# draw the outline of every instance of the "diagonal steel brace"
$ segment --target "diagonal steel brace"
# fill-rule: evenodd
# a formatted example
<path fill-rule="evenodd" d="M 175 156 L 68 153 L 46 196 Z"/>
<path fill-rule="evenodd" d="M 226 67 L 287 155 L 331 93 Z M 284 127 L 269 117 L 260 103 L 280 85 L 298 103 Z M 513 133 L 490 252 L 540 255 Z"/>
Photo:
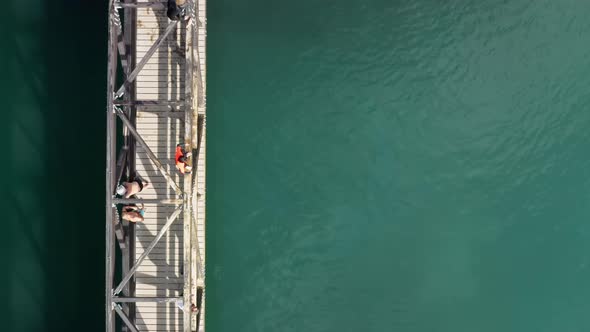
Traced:
<path fill-rule="evenodd" d="M 117 99 L 124 95 L 125 88 L 126 84 L 128 84 L 134 81 L 139 73 L 145 65 L 168 36 L 174 29 L 176 25 L 179 21 L 172 21 L 168 26 L 165 31 L 151 47 L 137 65 L 135 69 L 130 73 L 126 80 L 117 91 L 114 98 Z"/>
<path fill-rule="evenodd" d="M 180 205 L 173 213 L 168 219 L 166 223 L 158 233 L 155 237 L 150 244 L 140 256 L 137 260 L 132 268 L 128 272 L 124 277 L 117 287 L 113 292 L 113 297 L 120 293 L 123 288 L 132 277 L 135 273 L 140 265 L 143 261 L 151 252 L 165 233 L 166 233 L 172 224 L 178 217 L 182 211 L 184 205 Z"/>
<path fill-rule="evenodd" d="M 164 168 L 159 160 L 151 150 L 147 144 L 136 130 L 130 121 L 121 109 L 117 107 L 113 107 L 117 115 L 122 121 L 129 131 L 134 137 L 139 145 L 140 144 L 154 164 L 157 167 L 178 196 L 182 196 L 182 191 L 181 189 L 172 178 L 170 175 Z"/>

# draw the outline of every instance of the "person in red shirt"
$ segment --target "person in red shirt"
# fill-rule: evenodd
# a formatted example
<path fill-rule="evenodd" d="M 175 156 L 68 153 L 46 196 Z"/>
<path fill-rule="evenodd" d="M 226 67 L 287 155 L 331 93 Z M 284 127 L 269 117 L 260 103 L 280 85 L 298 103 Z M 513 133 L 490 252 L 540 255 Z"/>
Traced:
<path fill-rule="evenodd" d="M 176 148 L 175 157 L 175 161 L 176 167 L 182 174 L 189 173 L 190 173 L 192 167 L 187 165 L 188 158 L 193 154 L 190 152 L 187 153 L 181 145 L 182 144 L 177 144 Z"/>

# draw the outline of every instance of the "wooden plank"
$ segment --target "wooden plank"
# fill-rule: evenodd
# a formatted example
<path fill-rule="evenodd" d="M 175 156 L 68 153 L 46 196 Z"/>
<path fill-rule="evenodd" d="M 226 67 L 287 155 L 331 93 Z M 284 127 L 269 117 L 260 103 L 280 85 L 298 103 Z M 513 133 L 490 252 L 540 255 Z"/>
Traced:
<path fill-rule="evenodd" d="M 151 253 L 148 255 L 148 259 L 144 260 L 144 262 L 139 266 L 144 266 L 148 267 L 153 266 L 169 266 L 176 267 L 180 268 L 182 266 L 182 262 L 177 261 L 183 259 L 182 255 L 179 252 L 176 256 L 172 256 L 171 253 L 159 254 Z"/>
<path fill-rule="evenodd" d="M 164 327 L 149 325 L 151 326 L 145 327 L 144 326 L 145 330 L 141 330 L 144 331 L 163 332 L 175 332 L 184 331 L 182 327 L 181 326 L 177 327 L 170 327 L 162 328 Z"/>
<path fill-rule="evenodd" d="M 138 268 L 137 272 L 137 276 L 145 277 L 150 278 L 162 277 L 169 278 L 177 278 L 181 277 L 182 273 L 181 267 L 173 265 L 165 265 L 157 266 L 153 263 L 149 265 L 143 264 Z"/>
<path fill-rule="evenodd" d="M 164 106 L 156 108 L 152 107 L 148 109 L 147 107 L 141 109 L 140 116 L 137 117 L 138 123 L 151 122 L 166 124 L 170 123 L 184 125 L 184 123 L 181 119 L 164 117 L 161 116 L 157 113 L 153 113 L 156 111 L 170 111 L 171 108 L 176 108 L 173 104 L 172 106 Z M 177 113 L 184 115 L 184 112 L 178 110 Z M 139 128 L 140 132 L 143 128 Z"/>
<path fill-rule="evenodd" d="M 147 319 L 145 318 L 141 320 L 138 320 L 137 324 L 140 329 L 144 326 L 167 326 L 171 327 L 178 326 L 182 326 L 182 322 L 178 321 L 174 321 L 168 322 L 160 320 L 151 319 Z"/>
<path fill-rule="evenodd" d="M 171 233 L 166 232 L 166 236 L 161 236 L 161 241 L 156 244 L 154 248 L 160 248 L 166 246 L 169 248 L 178 246 L 181 242 L 182 232 L 171 231 L 173 232 Z M 148 245 L 150 241 L 156 237 L 150 235 L 146 236 L 142 236 L 136 235 L 138 250 Z M 177 220 L 180 225 L 183 221 Z M 161 229 L 166 225 L 161 225 Z M 171 218 L 173 217 L 168 217 Z"/>
<path fill-rule="evenodd" d="M 178 82 L 172 81 L 168 82 L 162 81 L 149 81 L 141 80 L 136 82 L 136 86 L 144 92 L 144 89 L 159 89 L 158 91 L 162 90 L 162 89 L 166 88 L 165 91 L 170 91 L 170 90 L 174 91 L 176 90 L 183 91 L 186 85 L 182 82 Z"/>
<path fill-rule="evenodd" d="M 155 76 L 160 77 L 163 75 L 177 76 L 181 76 L 183 72 L 183 68 L 180 68 L 180 66 L 171 66 L 170 63 L 147 63 L 144 67 L 141 74 L 138 78 L 149 76 Z"/>
<path fill-rule="evenodd" d="M 171 104 L 154 107 L 136 106 L 139 114 L 144 115 L 150 115 L 154 117 L 154 118 L 142 116 L 142 120 L 149 120 L 156 121 L 155 118 L 159 118 L 173 120 L 180 120 L 183 116 L 183 112 L 185 108 L 182 104 L 184 101 L 178 101 Z"/>
<path fill-rule="evenodd" d="M 137 64 L 133 71 L 127 76 L 126 82 L 133 82 L 139 73 L 143 68 L 150 58 L 157 50 L 160 44 L 164 42 L 165 38 L 171 33 L 176 26 L 178 22 L 171 22 L 166 28 L 165 32 L 159 36 L 155 43 L 141 59 Z M 123 86 L 117 91 L 116 96 L 121 96 L 123 93 Z M 139 30 L 137 33 L 139 34 Z"/>
<path fill-rule="evenodd" d="M 157 49 L 152 57 L 137 76 L 137 99 L 160 101 L 184 100 L 187 87 L 185 83 L 185 66 L 184 55 L 186 42 L 178 40 L 184 33 L 180 24 L 175 27 L 176 31 Z M 180 290 L 160 289 L 156 286 L 169 286 L 171 281 L 177 281 L 176 285 L 180 288 L 185 284 L 182 275 L 184 236 L 181 228 L 174 223 L 161 246 L 155 246 L 153 250 L 137 269 L 138 277 L 136 278 L 138 285 L 136 294 L 179 294 Z M 171 118 L 157 117 L 172 108 L 165 105 L 152 108 L 163 113 L 157 114 L 138 113 L 137 124 L 138 131 L 150 149 L 178 184 L 187 179 L 176 172 L 174 160 L 175 144 L 183 142 L 185 129 L 183 121 L 170 121 Z M 179 327 L 178 331 L 183 331 L 183 313 L 175 306 L 154 308 L 138 303 L 136 310 L 140 329 L 149 331 L 172 330 L 171 326 Z M 164 11 L 143 10 L 138 9 L 138 31 L 136 39 L 137 57 L 142 58 L 168 25 Z M 159 207 L 146 206 L 146 221 L 136 224 L 136 255 L 141 255 L 144 246 L 154 238 L 154 234 L 160 230 L 166 217 L 173 211 Z M 169 189 L 145 153 L 138 148 L 136 153 L 137 171 L 150 182 L 151 186 L 138 195 L 144 198 L 160 196 L 174 198 L 175 194 Z M 157 315 L 147 318 L 141 315 Z M 148 310 L 156 310 L 152 314 Z"/>
<path fill-rule="evenodd" d="M 142 312 L 141 317 L 138 317 L 138 320 L 155 323 L 155 321 L 166 321 L 167 318 L 174 317 L 182 313 L 179 308 L 175 306 L 168 308 L 152 307 L 148 307 L 142 306 L 141 308 Z"/>
<path fill-rule="evenodd" d="M 159 331 L 163 329 L 167 329 L 164 331 L 168 331 L 171 329 L 175 331 L 178 331 L 182 329 L 183 324 L 181 321 L 175 320 L 165 321 L 159 320 L 150 319 L 146 320 L 142 320 L 142 324 L 138 323 L 138 327 L 140 331 L 142 331 L 149 327 L 150 331 L 155 330 Z"/>
<path fill-rule="evenodd" d="M 139 283 L 136 286 L 136 294 L 139 296 L 170 296 L 177 297 L 183 293 L 183 283 L 177 284 L 172 284 L 164 285 L 160 284 L 154 285 Z"/>
<path fill-rule="evenodd" d="M 137 303 L 137 307 L 142 309 L 148 315 L 145 317 L 143 316 L 139 319 L 152 318 L 156 318 L 153 316 L 164 316 L 164 315 L 168 316 L 177 314 L 181 312 L 176 303 L 172 303 L 164 305 L 158 303 L 140 302 L 142 303 Z"/>
<path fill-rule="evenodd" d="M 148 186 L 144 188 L 142 192 L 138 195 L 141 195 L 141 193 L 151 191 L 157 191 L 159 192 L 163 190 L 168 190 L 169 188 L 165 182 L 163 181 L 159 182 L 150 182 Z M 157 209 L 159 207 L 153 207 Z"/>
<path fill-rule="evenodd" d="M 153 285 L 161 284 L 165 286 L 162 287 L 166 287 L 169 285 L 173 286 L 176 285 L 183 284 L 183 281 L 182 277 L 176 278 L 170 278 L 163 276 L 159 277 L 155 277 L 151 278 L 147 277 L 137 277 L 136 280 L 139 283 Z"/>
<path fill-rule="evenodd" d="M 182 291 L 184 283 L 182 281 L 176 282 L 171 282 L 173 281 L 167 282 L 163 277 L 161 281 L 157 281 L 158 278 L 154 278 L 149 280 L 149 282 L 137 281 L 136 290 L 151 290 L 157 293 L 166 292 L 171 292 Z"/>
<path fill-rule="evenodd" d="M 154 255 L 158 254 L 165 255 L 165 257 L 170 258 L 174 257 L 175 258 L 181 258 L 182 256 L 182 246 L 159 246 L 155 248 L 154 248 L 147 257 L 147 259 L 150 259 L 150 255 L 154 254 Z M 137 254 L 141 254 L 145 252 L 144 247 L 138 246 L 137 249 Z"/>
<path fill-rule="evenodd" d="M 201 262 L 205 267 L 206 261 L 205 249 L 206 247 L 205 227 L 206 219 L 205 215 L 206 189 L 206 167 L 205 157 L 206 145 L 206 126 L 203 125 L 199 134 L 200 141 L 199 144 L 199 151 L 197 163 L 197 190 L 201 195 L 200 200 L 197 201 L 197 209 L 196 213 L 197 225 L 197 238 Z M 197 0 L 197 15 L 199 18 L 200 24 L 197 32 L 198 36 L 197 49 L 199 58 L 201 87 L 202 91 L 199 91 L 199 114 L 205 115 L 206 107 L 205 103 L 206 89 L 206 0 Z M 198 332 L 205 332 L 205 294 L 203 293 L 200 306 L 201 306 L 200 313 L 198 316 Z M 204 278 L 198 282 L 205 285 Z"/>
<path fill-rule="evenodd" d="M 174 260 L 174 261 L 182 259 L 183 257 L 181 248 L 175 248 L 159 247 L 152 250 L 149 254 L 146 259 L 153 261 L 157 259 L 168 260 Z M 138 253 L 143 253 L 144 251 L 143 249 L 137 248 Z"/>
<path fill-rule="evenodd" d="M 155 210 L 146 210 L 144 217 L 144 221 L 142 222 L 136 223 L 139 228 L 143 230 L 143 229 L 147 229 L 152 230 L 151 226 L 150 228 L 145 225 L 158 225 L 162 226 L 164 224 L 163 221 L 167 217 L 171 214 L 165 211 Z M 161 195 L 158 197 L 162 197 L 165 195 Z"/>
<path fill-rule="evenodd" d="M 159 229 L 164 225 L 163 221 L 172 214 L 165 212 L 161 211 L 157 212 L 152 212 L 146 211 L 144 222 L 137 223 L 138 230 L 140 228 L 139 235 L 144 229 L 146 232 L 151 231 L 156 227 Z M 169 230 L 170 234 L 175 234 L 176 227 Z M 179 221 L 178 224 L 182 224 Z"/>
<path fill-rule="evenodd" d="M 179 316 L 183 316 L 183 312 L 178 309 L 175 311 L 170 311 L 166 312 L 166 315 L 160 315 L 166 318 L 164 319 L 159 319 L 151 317 L 147 318 L 142 317 L 140 325 L 138 322 L 138 327 L 141 331 L 145 331 L 145 327 L 149 327 L 151 332 L 153 328 L 157 330 L 168 329 L 175 329 L 182 328 L 182 320 L 176 319 L 178 315 Z"/>
<path fill-rule="evenodd" d="M 153 248 L 158 249 L 171 249 L 182 248 L 182 243 L 176 239 L 180 239 L 182 237 L 180 232 L 174 234 L 170 234 L 170 238 L 162 238 L 162 242 L 160 242 Z M 136 236 L 137 244 L 137 249 L 140 250 L 148 245 L 156 237 L 152 236 Z"/>
<path fill-rule="evenodd" d="M 183 255 L 179 252 L 174 253 L 168 250 L 169 251 L 157 252 L 153 252 L 149 254 L 146 260 L 147 265 L 149 261 L 154 264 L 159 264 L 163 265 L 167 264 L 180 267 L 182 266 Z"/>
<path fill-rule="evenodd" d="M 164 308 L 144 307 L 141 308 L 146 310 L 142 314 L 140 320 L 146 322 L 152 322 L 155 320 L 162 320 L 170 317 L 175 316 L 182 312 L 176 306 L 173 308 Z"/>

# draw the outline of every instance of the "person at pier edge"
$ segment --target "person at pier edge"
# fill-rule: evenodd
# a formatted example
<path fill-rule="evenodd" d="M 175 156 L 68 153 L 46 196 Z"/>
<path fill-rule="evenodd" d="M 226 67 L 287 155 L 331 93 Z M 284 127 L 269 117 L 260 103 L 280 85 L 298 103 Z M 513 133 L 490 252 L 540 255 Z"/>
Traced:
<path fill-rule="evenodd" d="M 143 208 L 143 204 L 141 208 L 135 205 L 127 205 L 122 208 L 122 219 L 126 220 L 130 222 L 143 222 L 144 220 L 144 215 L 145 211 Z"/>
<path fill-rule="evenodd" d="M 167 17 L 171 20 L 176 21 L 180 20 L 184 15 L 185 17 L 185 10 L 186 0 L 168 0 L 167 3 Z"/>
<path fill-rule="evenodd" d="M 184 311 L 184 301 L 181 297 L 180 299 L 176 301 L 176 305 L 180 310 Z M 191 312 L 198 314 L 200 311 L 198 307 L 193 303 L 191 303 L 191 308 L 190 306 Z"/>
<path fill-rule="evenodd" d="M 128 198 L 140 192 L 146 187 L 150 184 L 149 183 L 138 178 L 134 180 L 129 182 L 124 182 L 118 186 L 117 187 L 117 191 L 116 189 L 117 194 L 125 198 Z"/>
<path fill-rule="evenodd" d="M 176 168 L 183 174 L 188 173 L 191 171 L 192 167 L 187 165 L 188 158 L 193 154 L 190 152 L 187 153 L 181 145 L 182 144 L 177 144 L 176 149 L 175 156 L 175 160 Z"/>

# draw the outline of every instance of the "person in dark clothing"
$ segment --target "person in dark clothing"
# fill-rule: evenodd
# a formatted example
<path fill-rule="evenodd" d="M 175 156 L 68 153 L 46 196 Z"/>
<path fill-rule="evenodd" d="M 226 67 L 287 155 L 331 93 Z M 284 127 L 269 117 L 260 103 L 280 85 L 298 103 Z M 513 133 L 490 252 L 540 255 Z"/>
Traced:
<path fill-rule="evenodd" d="M 125 198 L 128 198 L 140 192 L 146 187 L 150 184 L 146 181 L 137 178 L 131 181 L 123 182 L 118 186 L 116 190 L 117 194 Z"/>
<path fill-rule="evenodd" d="M 168 0 L 167 5 L 167 16 L 169 19 L 174 21 L 181 20 L 185 13 L 184 7 L 185 3 L 185 0 Z"/>

